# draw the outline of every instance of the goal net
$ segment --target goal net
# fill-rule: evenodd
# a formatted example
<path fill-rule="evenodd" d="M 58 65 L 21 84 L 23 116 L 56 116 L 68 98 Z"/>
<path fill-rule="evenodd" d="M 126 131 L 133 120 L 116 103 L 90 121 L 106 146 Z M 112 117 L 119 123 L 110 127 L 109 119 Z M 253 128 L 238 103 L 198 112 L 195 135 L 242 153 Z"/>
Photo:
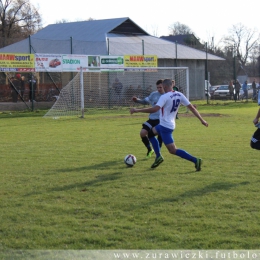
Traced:
<path fill-rule="evenodd" d="M 95 71 L 81 69 L 81 70 L 66 86 L 62 88 L 60 93 L 51 109 L 43 116 L 46 117 L 79 116 L 84 117 L 84 113 L 89 109 L 112 109 L 122 107 L 137 106 L 139 105 L 131 100 L 134 95 L 141 99 L 147 97 L 151 92 L 156 91 L 156 80 L 169 78 L 175 81 L 177 88 L 189 99 L 189 82 L 188 67 L 159 67 L 155 68 L 129 68 L 93 70 Z"/>

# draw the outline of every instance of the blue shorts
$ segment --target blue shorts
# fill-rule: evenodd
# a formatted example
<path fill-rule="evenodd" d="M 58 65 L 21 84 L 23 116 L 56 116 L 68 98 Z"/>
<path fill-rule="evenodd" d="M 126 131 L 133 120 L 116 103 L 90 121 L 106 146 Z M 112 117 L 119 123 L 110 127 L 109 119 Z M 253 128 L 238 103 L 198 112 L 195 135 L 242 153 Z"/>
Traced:
<path fill-rule="evenodd" d="M 159 124 L 160 125 L 156 125 L 155 128 L 158 134 L 159 135 L 160 135 L 162 139 L 164 144 L 167 145 L 175 142 L 174 141 L 172 134 L 173 132 L 173 130 L 162 126 Z"/>

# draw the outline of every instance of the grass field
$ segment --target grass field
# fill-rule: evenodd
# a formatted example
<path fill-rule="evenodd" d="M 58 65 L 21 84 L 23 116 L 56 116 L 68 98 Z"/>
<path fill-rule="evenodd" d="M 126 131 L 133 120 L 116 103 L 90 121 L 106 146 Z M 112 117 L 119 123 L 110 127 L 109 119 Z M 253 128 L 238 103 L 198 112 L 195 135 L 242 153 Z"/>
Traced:
<path fill-rule="evenodd" d="M 197 102 L 198 109 L 210 125 L 207 129 L 195 117 L 181 109 L 174 136 L 177 147 L 184 149 L 193 155 L 203 158 L 202 171 L 196 172 L 193 164 L 168 153 L 165 147 L 161 150 L 165 160 L 156 170 L 150 168 L 155 158 L 145 159 L 146 151 L 139 137 L 142 122 L 146 121 L 147 114 L 129 115 L 128 110 L 94 111 L 87 111 L 84 119 L 74 118 L 47 119 L 42 117 L 46 111 L 7 113 L 0 113 L 0 132 L 1 136 L 0 157 L 1 168 L 0 177 L 0 250 L 11 249 L 171 249 L 254 249 L 260 248 L 259 203 L 260 197 L 259 152 L 250 148 L 249 143 L 255 128 L 252 123 L 258 109 L 257 104 L 250 102 L 217 102 L 206 105 Z M 136 166 L 127 168 L 123 161 L 125 154 L 133 153 L 137 158 Z"/>

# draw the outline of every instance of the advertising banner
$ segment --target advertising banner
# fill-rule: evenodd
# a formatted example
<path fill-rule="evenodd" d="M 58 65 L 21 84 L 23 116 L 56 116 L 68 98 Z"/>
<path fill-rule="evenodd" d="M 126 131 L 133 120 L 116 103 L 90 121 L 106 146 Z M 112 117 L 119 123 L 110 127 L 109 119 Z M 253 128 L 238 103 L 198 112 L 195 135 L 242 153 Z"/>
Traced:
<path fill-rule="evenodd" d="M 13 72 L 30 72 L 35 71 L 34 54 L 14 53 L 0 53 L 0 71 Z"/>
<path fill-rule="evenodd" d="M 88 56 L 88 68 L 89 66 L 88 70 L 91 71 L 100 72 L 100 56 Z"/>
<path fill-rule="evenodd" d="M 100 67 L 102 70 L 103 71 L 112 70 L 117 69 L 115 70 L 120 70 L 121 67 L 123 71 L 124 63 L 124 56 L 100 56 Z"/>
<path fill-rule="evenodd" d="M 0 71 L 13 72 L 34 72 L 32 71 L 41 72 L 75 72 L 80 71 L 81 66 L 84 71 L 96 71 L 96 72 L 113 70 L 122 71 L 127 69 L 125 68 L 136 68 L 136 70 L 142 70 L 142 68 L 154 68 L 158 66 L 158 60 L 156 55 L 140 55 L 108 56 L 88 55 L 66 54 L 42 54 L 38 53 L 34 54 L 6 53 L 0 53 Z"/>
<path fill-rule="evenodd" d="M 73 72 L 80 71 L 81 66 L 85 71 L 87 66 L 88 68 L 88 57 L 87 55 L 65 54 L 67 55 L 62 55 L 62 71 L 65 72 Z"/>
<path fill-rule="evenodd" d="M 38 72 L 47 72 L 45 71 L 52 72 L 62 72 L 62 55 L 48 54 L 42 54 L 36 53 L 35 56 L 35 70 Z"/>
<path fill-rule="evenodd" d="M 124 55 L 124 66 L 127 67 L 157 67 L 158 65 L 158 60 L 156 55 Z"/>

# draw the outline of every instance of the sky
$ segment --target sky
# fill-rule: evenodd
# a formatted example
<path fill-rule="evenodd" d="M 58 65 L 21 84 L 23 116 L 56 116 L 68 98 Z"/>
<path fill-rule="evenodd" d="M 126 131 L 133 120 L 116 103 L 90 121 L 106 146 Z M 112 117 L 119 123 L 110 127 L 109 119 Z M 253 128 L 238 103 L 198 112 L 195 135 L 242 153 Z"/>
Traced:
<path fill-rule="evenodd" d="M 187 25 L 195 34 L 199 38 L 203 41 L 210 43 L 214 38 L 214 45 L 217 46 L 223 36 L 228 35 L 232 26 L 240 23 L 245 26 L 251 29 L 256 29 L 260 32 L 259 19 L 259 11 L 260 4 L 259 0 L 242 1 L 234 0 L 220 0 L 216 1 L 202 0 L 105 0 L 35 0 L 29 0 L 38 9 L 43 21 L 43 27 L 55 23 L 64 19 L 70 22 L 86 20 L 92 18 L 96 20 L 128 17 L 140 27 L 150 34 L 158 37 L 169 35 L 169 27 L 176 22 Z"/>

